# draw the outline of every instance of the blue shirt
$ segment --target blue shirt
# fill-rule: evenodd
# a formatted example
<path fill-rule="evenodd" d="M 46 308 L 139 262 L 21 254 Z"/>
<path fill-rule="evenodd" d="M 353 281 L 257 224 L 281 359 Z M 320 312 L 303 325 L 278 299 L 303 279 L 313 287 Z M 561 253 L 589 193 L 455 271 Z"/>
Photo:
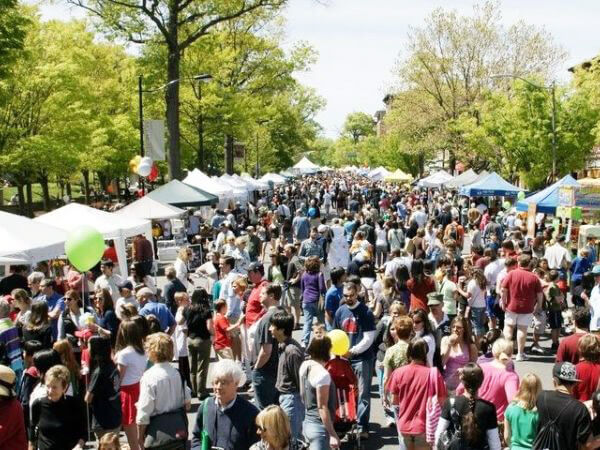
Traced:
<path fill-rule="evenodd" d="M 62 313 L 65 308 L 65 303 L 62 296 L 55 292 L 51 296 L 41 295 L 35 298 L 35 302 L 46 302 L 48 306 L 48 311 L 51 312 L 55 307 L 59 308 Z M 52 330 L 52 335 L 54 340 L 56 340 L 58 335 L 58 319 L 51 319 L 50 322 Z"/>
<path fill-rule="evenodd" d="M 340 329 L 346 332 L 350 340 L 350 348 L 358 344 L 362 339 L 365 332 L 376 330 L 374 317 L 372 313 L 364 303 L 359 303 L 359 305 L 353 309 L 344 304 L 337 309 L 334 320 L 334 328 Z M 351 361 L 356 361 L 372 359 L 373 355 L 372 347 L 360 354 L 352 356 Z"/>
<path fill-rule="evenodd" d="M 296 239 L 302 241 L 308 238 L 310 233 L 310 223 L 307 217 L 296 216 L 293 220 L 292 225 Z"/>
<path fill-rule="evenodd" d="M 577 257 L 573 261 L 570 269 L 572 274 L 572 280 L 573 282 L 581 280 L 584 273 L 588 271 L 592 268 L 592 264 L 588 258 Z"/>
<path fill-rule="evenodd" d="M 334 316 L 339 307 L 343 294 L 343 288 L 332 285 L 326 293 L 325 298 L 325 310 L 330 313 L 331 316 Z"/>
<path fill-rule="evenodd" d="M 164 331 L 171 327 L 175 322 L 173 315 L 165 304 L 159 303 L 155 301 L 149 301 L 139 310 L 139 315 L 143 316 L 154 315 L 158 320 L 160 324 L 162 330 Z"/>

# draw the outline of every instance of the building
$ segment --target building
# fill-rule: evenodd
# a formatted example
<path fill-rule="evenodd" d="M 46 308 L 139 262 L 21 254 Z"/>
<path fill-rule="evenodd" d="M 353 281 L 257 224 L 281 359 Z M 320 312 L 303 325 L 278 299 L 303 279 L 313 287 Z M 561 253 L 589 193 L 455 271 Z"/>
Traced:
<path fill-rule="evenodd" d="M 385 110 L 379 110 L 374 114 L 376 126 L 376 133 L 377 137 L 381 137 L 385 135 L 385 128 L 384 119 L 386 114 L 390 111 L 394 98 L 393 94 L 388 94 L 383 98 L 383 102 L 385 105 Z"/>

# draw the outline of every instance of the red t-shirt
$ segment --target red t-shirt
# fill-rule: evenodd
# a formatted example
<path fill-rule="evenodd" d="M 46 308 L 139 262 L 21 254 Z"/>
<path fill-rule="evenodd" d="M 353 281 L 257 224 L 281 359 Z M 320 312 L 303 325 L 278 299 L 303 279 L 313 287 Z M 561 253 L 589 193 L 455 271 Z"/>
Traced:
<path fill-rule="evenodd" d="M 262 279 L 252 290 L 248 298 L 245 313 L 245 324 L 247 328 L 251 327 L 258 319 L 264 315 L 266 311 L 264 309 L 260 301 L 260 293 L 262 289 L 269 281 Z"/>
<path fill-rule="evenodd" d="M 114 262 L 112 263 L 118 264 L 118 260 L 117 256 L 116 249 L 115 247 L 109 247 L 104 251 L 103 255 L 102 259 L 106 260 L 110 260 Z"/>
<path fill-rule="evenodd" d="M 518 268 L 508 273 L 503 282 L 502 287 L 508 289 L 508 303 L 506 309 L 512 313 L 523 314 L 529 314 L 533 312 L 537 301 L 537 295 L 543 292 L 540 280 L 536 275 L 529 271 L 522 268 Z"/>
<path fill-rule="evenodd" d="M 425 433 L 426 425 L 426 407 L 428 392 L 428 381 L 431 368 L 413 363 L 395 369 L 391 376 L 387 390 L 394 395 L 398 402 L 398 407 L 397 425 L 399 432 L 407 434 L 420 434 Z M 437 377 L 437 390 L 439 400 L 442 404 L 446 396 L 446 389 L 443 378 L 436 369 Z"/>
<path fill-rule="evenodd" d="M 227 332 L 230 325 L 229 321 L 224 315 L 217 313 L 215 319 L 214 327 L 215 331 L 214 346 L 215 350 L 220 350 L 224 348 L 231 348 L 231 341 Z"/>
<path fill-rule="evenodd" d="M 585 333 L 576 333 L 572 335 L 567 337 L 566 337 L 560 341 L 556 356 L 556 362 L 561 362 L 565 361 L 570 362 L 575 365 L 579 363 L 580 356 L 578 352 L 578 343 L 581 337 L 585 335 Z"/>
<path fill-rule="evenodd" d="M 584 402 L 590 400 L 598 385 L 598 382 L 600 378 L 600 364 L 587 361 L 582 361 L 576 364 L 576 368 L 577 378 L 582 381 L 575 384 L 573 392 L 573 397 L 578 400 Z"/>
<path fill-rule="evenodd" d="M 17 398 L 11 399 L 0 399 L 0 448 L 4 450 L 20 450 L 27 449 L 27 439 L 25 429 L 23 410 L 21 405 Z"/>
<path fill-rule="evenodd" d="M 434 280 L 430 277 L 425 276 L 422 282 L 418 283 L 412 278 L 407 281 L 407 287 L 411 293 L 410 302 L 410 311 L 413 311 L 417 309 L 422 309 L 429 313 L 427 294 L 436 291 Z"/>

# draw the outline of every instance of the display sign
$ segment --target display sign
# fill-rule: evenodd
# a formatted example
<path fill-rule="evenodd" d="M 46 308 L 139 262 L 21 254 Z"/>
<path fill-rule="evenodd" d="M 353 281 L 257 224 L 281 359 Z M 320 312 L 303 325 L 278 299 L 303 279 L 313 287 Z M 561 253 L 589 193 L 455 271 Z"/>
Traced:
<path fill-rule="evenodd" d="M 575 204 L 579 207 L 585 209 L 600 209 L 600 186 L 583 186 L 575 192 Z"/>
<path fill-rule="evenodd" d="M 558 206 L 565 207 L 571 207 L 575 206 L 576 202 L 576 189 L 572 186 L 560 186 L 558 193 Z"/>

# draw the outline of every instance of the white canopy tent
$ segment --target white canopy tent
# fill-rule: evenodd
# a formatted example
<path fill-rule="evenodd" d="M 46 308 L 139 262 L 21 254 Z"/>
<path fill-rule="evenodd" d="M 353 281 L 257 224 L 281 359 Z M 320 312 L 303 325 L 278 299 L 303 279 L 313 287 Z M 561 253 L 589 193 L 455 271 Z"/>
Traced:
<path fill-rule="evenodd" d="M 220 179 L 229 184 L 233 186 L 244 190 L 248 192 L 252 192 L 256 190 L 256 186 L 245 180 L 238 178 L 234 175 L 223 174 Z"/>
<path fill-rule="evenodd" d="M 383 179 L 388 175 L 391 173 L 385 168 L 381 166 L 375 169 L 374 169 L 367 174 L 368 178 L 369 178 L 374 181 L 379 181 Z"/>
<path fill-rule="evenodd" d="M 438 188 L 455 177 L 442 170 L 439 171 L 434 173 L 418 181 L 417 185 L 420 187 L 433 188 Z"/>
<path fill-rule="evenodd" d="M 224 180 L 219 178 L 215 176 L 211 178 L 212 180 L 221 184 L 221 185 L 229 187 L 231 193 L 236 201 L 238 201 L 245 204 L 248 200 L 248 192 L 245 186 L 241 188 L 239 185 L 235 185 L 230 181 Z"/>
<path fill-rule="evenodd" d="M 23 259 L 28 264 L 57 257 L 64 254 L 64 244 L 67 238 L 67 231 L 50 224 L 39 223 L 29 218 L 22 216 L 0 211 L 0 256 L 3 260 L 2 264 L 23 264 Z"/>
<path fill-rule="evenodd" d="M 236 201 L 231 186 L 225 184 L 220 181 L 214 180 L 197 169 L 192 170 L 194 171 L 189 172 L 187 177 L 183 181 L 184 183 L 197 188 L 214 195 L 220 199 L 218 204 L 221 209 L 226 208 L 230 201 Z"/>
<path fill-rule="evenodd" d="M 321 170 L 319 166 L 313 163 L 305 156 L 291 168 L 292 172 L 299 173 L 306 173 L 304 174 L 315 173 Z"/>
<path fill-rule="evenodd" d="M 276 185 L 280 185 L 286 183 L 286 179 L 280 175 L 272 173 L 267 173 L 260 178 L 260 181 L 263 181 L 268 183 L 270 181 L 274 183 Z"/>
<path fill-rule="evenodd" d="M 140 199 L 132 203 L 117 211 L 116 214 L 123 215 L 140 219 L 155 220 L 164 220 L 179 217 L 186 212 L 185 210 L 168 204 L 164 204 L 149 197 L 145 196 Z"/>
<path fill-rule="evenodd" d="M 252 177 L 248 174 L 242 174 L 240 178 L 243 180 L 253 184 L 259 190 L 268 190 L 269 186 L 267 182 L 256 179 Z M 235 174 L 234 177 L 236 176 Z"/>
<path fill-rule="evenodd" d="M 125 244 L 125 239 L 140 234 L 144 234 L 148 240 L 152 242 L 151 224 L 149 220 L 130 217 L 120 214 L 110 213 L 84 205 L 76 203 L 71 203 L 38 217 L 32 220 L 40 224 L 55 226 L 67 232 L 71 232 L 81 226 L 91 226 L 98 230 L 106 240 L 110 239 L 114 240 L 119 264 L 120 273 L 123 275 L 127 274 L 127 258 Z"/>

